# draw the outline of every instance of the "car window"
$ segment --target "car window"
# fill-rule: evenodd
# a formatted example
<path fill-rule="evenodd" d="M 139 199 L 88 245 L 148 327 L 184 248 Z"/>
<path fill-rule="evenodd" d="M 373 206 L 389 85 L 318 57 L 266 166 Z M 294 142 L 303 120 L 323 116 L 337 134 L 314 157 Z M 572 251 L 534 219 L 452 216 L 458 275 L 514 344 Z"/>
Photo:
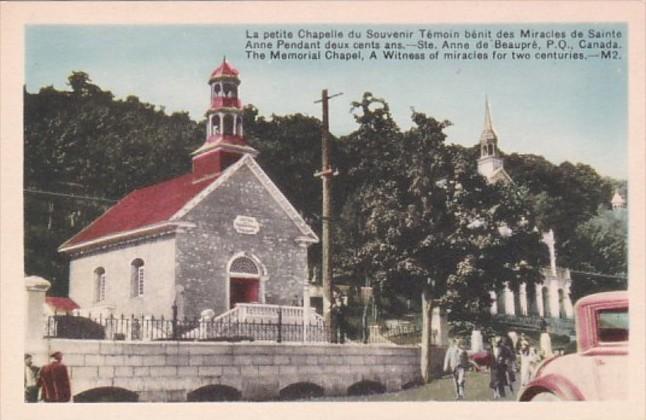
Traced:
<path fill-rule="evenodd" d="M 628 340 L 629 333 L 628 308 L 623 308 L 621 309 L 600 310 L 597 315 L 598 335 L 600 342 L 619 342 Z"/>

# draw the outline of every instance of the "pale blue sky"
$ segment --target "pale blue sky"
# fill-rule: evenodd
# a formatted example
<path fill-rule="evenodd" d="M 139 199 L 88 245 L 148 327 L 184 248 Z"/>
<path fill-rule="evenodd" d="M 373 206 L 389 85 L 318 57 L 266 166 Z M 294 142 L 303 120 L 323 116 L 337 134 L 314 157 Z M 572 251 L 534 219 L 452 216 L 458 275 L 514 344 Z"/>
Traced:
<path fill-rule="evenodd" d="M 410 127 L 410 107 L 441 119 L 449 119 L 455 125 L 446 131 L 450 142 L 471 146 L 477 142 L 483 124 L 484 95 L 488 95 L 502 151 L 540 154 L 557 164 L 565 160 L 590 164 L 602 174 L 620 178 L 627 178 L 627 60 L 587 60 L 579 62 L 492 62 L 375 61 L 349 62 L 328 61 L 304 62 L 258 61 L 247 59 L 244 53 L 245 30 L 292 29 L 300 28 L 345 30 L 373 28 L 398 30 L 423 28 L 464 30 L 465 25 L 305 25 L 260 26 L 235 24 L 211 26 L 181 25 L 29 26 L 26 32 L 26 87 L 31 93 L 48 84 L 64 90 L 67 76 L 74 70 L 86 71 L 95 83 L 122 98 L 132 94 L 147 102 L 165 107 L 167 111 L 188 111 L 193 119 L 200 120 L 209 103 L 208 77 L 225 55 L 241 72 L 240 95 L 244 103 L 254 103 L 263 115 L 301 113 L 320 117 L 320 104 L 313 104 L 323 88 L 345 94 L 330 103 L 331 131 L 336 135 L 348 134 L 356 126 L 349 111 L 351 101 L 360 99 L 363 92 L 368 91 L 387 100 L 398 124 L 404 128 Z M 523 25 L 537 29 L 624 29 L 624 24 Z M 476 29 L 498 29 L 502 26 L 487 25 Z M 619 41 L 625 51 L 628 41 L 624 38 Z"/>

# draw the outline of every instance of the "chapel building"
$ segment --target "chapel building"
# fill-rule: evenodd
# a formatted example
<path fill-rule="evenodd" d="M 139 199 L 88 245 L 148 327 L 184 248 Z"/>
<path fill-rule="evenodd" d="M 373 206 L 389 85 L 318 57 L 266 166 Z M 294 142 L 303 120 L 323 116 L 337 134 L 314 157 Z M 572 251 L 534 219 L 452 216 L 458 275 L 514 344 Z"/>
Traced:
<path fill-rule="evenodd" d="M 181 176 L 133 191 L 60 247 L 59 251 L 70 257 L 70 283 L 69 296 L 85 312 L 121 315 L 149 315 L 171 317 L 173 304 L 177 304 L 179 317 L 196 317 L 207 309 L 221 315 L 239 303 L 289 305 L 302 302 L 307 273 L 307 247 L 319 239 L 254 159 L 258 152 L 246 143 L 243 130 L 242 103 L 237 92 L 240 84 L 239 71 L 225 60 L 212 73 L 209 79 L 210 105 L 207 111 L 206 138 L 202 146 L 192 153 L 192 171 Z"/>

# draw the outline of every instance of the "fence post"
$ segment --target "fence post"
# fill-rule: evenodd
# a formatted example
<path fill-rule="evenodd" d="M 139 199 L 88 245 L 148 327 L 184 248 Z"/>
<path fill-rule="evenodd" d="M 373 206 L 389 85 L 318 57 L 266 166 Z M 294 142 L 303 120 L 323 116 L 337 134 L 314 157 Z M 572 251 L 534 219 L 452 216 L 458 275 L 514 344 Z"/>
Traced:
<path fill-rule="evenodd" d="M 280 343 L 282 342 L 282 307 L 280 306 L 278 306 L 278 333 L 277 342 Z"/>
<path fill-rule="evenodd" d="M 178 309 L 176 301 L 174 301 L 172 307 L 172 338 L 173 340 L 177 340 L 177 321 Z"/>

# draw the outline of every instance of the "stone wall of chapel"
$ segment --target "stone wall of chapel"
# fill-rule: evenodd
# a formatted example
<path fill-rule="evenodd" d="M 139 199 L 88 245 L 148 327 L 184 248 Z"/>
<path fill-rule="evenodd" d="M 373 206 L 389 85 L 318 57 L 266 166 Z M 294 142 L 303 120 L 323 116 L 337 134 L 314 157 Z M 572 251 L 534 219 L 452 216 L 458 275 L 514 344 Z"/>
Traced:
<path fill-rule="evenodd" d="M 302 299 L 304 275 L 307 264 L 307 252 L 294 241 L 302 234 L 247 166 L 242 166 L 239 170 L 183 217 L 183 221 L 194 223 L 195 227 L 177 234 L 177 246 L 176 275 L 177 283 L 184 288 L 182 309 L 183 314 L 190 317 L 197 316 L 205 309 L 212 309 L 218 314 L 229 309 L 227 265 L 235 255 L 244 252 L 254 256 L 261 262 L 265 270 L 260 290 L 261 300 L 269 304 L 292 305 Z M 234 221 L 237 216 L 254 217 L 261 226 L 256 234 L 239 233 L 234 228 Z"/>

